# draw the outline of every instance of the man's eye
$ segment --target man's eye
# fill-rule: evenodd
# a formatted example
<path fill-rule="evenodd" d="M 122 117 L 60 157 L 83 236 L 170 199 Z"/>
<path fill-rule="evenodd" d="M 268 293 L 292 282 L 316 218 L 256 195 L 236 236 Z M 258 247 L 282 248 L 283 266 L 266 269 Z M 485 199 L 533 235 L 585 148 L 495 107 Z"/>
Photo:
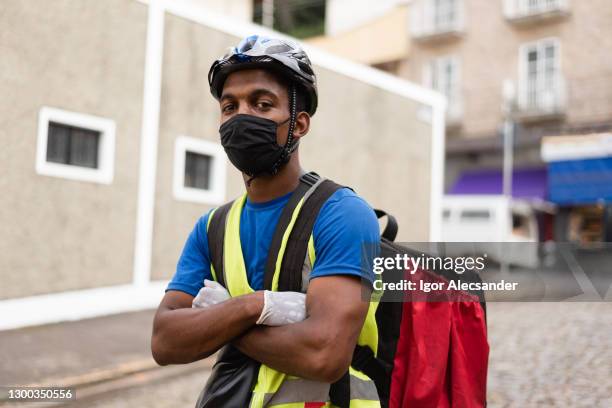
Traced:
<path fill-rule="evenodd" d="M 232 110 L 234 106 L 232 104 L 229 104 L 224 106 L 223 105 L 222 112 L 230 112 Z"/>
<path fill-rule="evenodd" d="M 268 102 L 259 102 L 255 105 L 260 109 L 268 109 L 272 107 L 272 104 Z"/>

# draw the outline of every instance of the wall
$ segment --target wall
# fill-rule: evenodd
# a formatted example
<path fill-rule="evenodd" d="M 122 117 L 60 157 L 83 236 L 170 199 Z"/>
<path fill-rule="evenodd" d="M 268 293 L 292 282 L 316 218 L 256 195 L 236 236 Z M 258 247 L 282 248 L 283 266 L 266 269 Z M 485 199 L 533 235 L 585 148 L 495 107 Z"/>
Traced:
<path fill-rule="evenodd" d="M 301 157 L 304 168 L 315 170 L 339 183 L 350 186 L 374 207 L 381 208 L 396 216 L 400 225 L 398 239 L 406 241 L 424 241 L 429 239 L 431 176 L 431 125 L 418 119 L 420 105 L 414 101 L 324 69 L 317 69 L 321 105 L 312 122 L 312 129 L 301 144 Z"/>
<path fill-rule="evenodd" d="M 37 0 L 24 0 L 16 2 L 3 2 L 0 23 L 0 136 L 3 145 L 0 151 L 0 226 L 0 271 L 2 278 L 0 299 L 132 282 L 132 275 L 142 98 L 147 6 L 136 2 L 121 0 L 85 3 L 75 0 L 47 2 L 43 8 Z M 114 179 L 110 185 L 98 184 L 38 175 L 35 170 L 36 144 L 39 110 L 43 105 L 108 118 L 117 122 Z"/>
<path fill-rule="evenodd" d="M 242 22 L 252 22 L 253 6 L 253 0 L 188 0 L 196 6 L 201 6 L 211 10 L 212 11 L 232 18 Z"/>

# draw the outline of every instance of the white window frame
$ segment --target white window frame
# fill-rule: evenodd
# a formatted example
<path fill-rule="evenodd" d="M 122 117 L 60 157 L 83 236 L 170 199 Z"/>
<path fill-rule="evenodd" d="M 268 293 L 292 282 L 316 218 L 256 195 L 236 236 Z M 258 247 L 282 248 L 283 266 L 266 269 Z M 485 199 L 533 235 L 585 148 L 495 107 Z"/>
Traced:
<path fill-rule="evenodd" d="M 461 68 L 460 59 L 456 55 L 437 57 L 427 62 L 423 67 L 423 85 L 443 94 L 448 99 L 447 112 L 447 117 L 450 122 L 459 120 L 462 115 L 461 80 Z M 452 66 L 453 72 L 450 87 L 450 94 L 448 95 L 443 91 L 447 86 L 447 79 L 444 72 L 448 65 Z M 441 80 L 442 84 L 434 89 L 434 76 L 439 85 Z"/>
<path fill-rule="evenodd" d="M 435 4 L 435 0 L 419 0 L 412 6 L 411 13 L 411 30 L 413 35 L 417 38 L 423 38 L 462 31 L 465 25 L 464 7 L 463 0 L 453 0 L 454 15 L 454 19 L 441 23 L 437 21 L 441 11 Z"/>
<path fill-rule="evenodd" d="M 432 7 L 432 14 L 434 31 L 446 31 L 457 27 L 459 20 L 459 11 L 460 7 L 459 0 L 445 0 L 444 7 L 435 7 L 435 0 L 430 0 Z M 439 17 L 450 14 L 452 11 L 454 18 L 446 21 L 437 21 L 441 18 Z"/>
<path fill-rule="evenodd" d="M 116 123 L 110 119 L 44 106 L 39 113 L 36 160 L 35 166 L 37 174 L 74 180 L 108 184 L 112 183 L 114 172 L 114 166 Z M 47 161 L 47 147 L 50 122 L 53 122 L 100 132 L 100 138 L 98 144 L 98 168 L 93 168 L 51 162 Z"/>
<path fill-rule="evenodd" d="M 555 37 L 550 37 L 523 44 L 519 47 L 519 89 L 518 102 L 519 110 L 526 111 L 548 111 L 552 112 L 561 109 L 564 105 L 564 85 L 562 73 L 561 58 L 562 52 L 560 40 Z M 528 74 L 528 58 L 529 52 L 535 49 L 538 54 L 538 64 L 545 64 L 544 57 L 546 48 L 551 45 L 555 48 L 555 54 L 554 67 L 555 71 L 552 80 L 554 83 L 554 87 L 551 91 L 553 100 L 551 104 L 547 104 L 545 98 L 546 87 L 541 83 L 547 79 L 544 74 L 540 74 L 537 79 L 537 93 L 535 106 L 529 103 Z M 542 72 L 543 67 L 539 66 L 537 71 Z"/>
<path fill-rule="evenodd" d="M 180 136 L 175 140 L 174 161 L 173 186 L 173 192 L 174 198 L 180 201 L 184 201 L 203 204 L 216 205 L 225 203 L 226 189 L 227 157 L 223 148 L 219 143 L 206 140 L 185 136 Z M 191 152 L 211 156 L 210 189 L 206 190 L 184 186 L 185 176 L 185 161 L 187 152 Z"/>

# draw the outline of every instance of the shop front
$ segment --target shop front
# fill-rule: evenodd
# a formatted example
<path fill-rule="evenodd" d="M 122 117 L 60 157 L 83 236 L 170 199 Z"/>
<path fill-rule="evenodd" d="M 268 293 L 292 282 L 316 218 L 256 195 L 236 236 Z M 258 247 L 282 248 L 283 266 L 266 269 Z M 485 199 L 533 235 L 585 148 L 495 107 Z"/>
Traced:
<path fill-rule="evenodd" d="M 554 234 L 555 241 L 563 242 L 567 241 L 585 245 L 612 241 L 612 133 L 588 135 L 544 137 L 542 141 L 542 159 L 547 162 L 548 172 L 548 200 L 559 207 L 555 217 Z"/>

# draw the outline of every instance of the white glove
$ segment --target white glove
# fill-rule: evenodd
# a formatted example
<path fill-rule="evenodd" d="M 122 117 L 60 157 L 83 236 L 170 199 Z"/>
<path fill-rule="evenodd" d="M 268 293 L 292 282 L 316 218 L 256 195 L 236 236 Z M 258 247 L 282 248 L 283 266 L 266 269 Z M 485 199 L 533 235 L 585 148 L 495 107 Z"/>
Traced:
<path fill-rule="evenodd" d="M 204 286 L 199 292 L 192 302 L 192 308 L 202 308 L 209 307 L 218 303 L 220 303 L 231 298 L 229 293 L 222 285 L 215 281 L 211 281 L 206 279 L 204 282 Z"/>
<path fill-rule="evenodd" d="M 306 307 L 305 305 L 306 295 L 298 292 L 274 292 L 266 290 L 264 293 L 264 306 L 260 316 L 256 323 L 271 326 L 279 326 L 303 321 L 306 317 Z"/>

